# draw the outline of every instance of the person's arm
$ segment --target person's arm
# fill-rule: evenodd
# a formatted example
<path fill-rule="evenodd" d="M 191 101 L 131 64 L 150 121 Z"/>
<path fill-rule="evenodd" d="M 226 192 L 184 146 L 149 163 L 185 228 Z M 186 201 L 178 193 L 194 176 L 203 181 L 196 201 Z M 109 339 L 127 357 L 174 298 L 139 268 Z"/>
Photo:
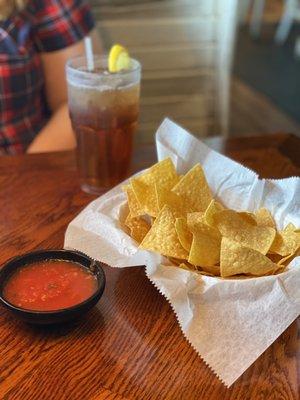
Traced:
<path fill-rule="evenodd" d="M 68 107 L 66 102 L 59 107 L 42 130 L 39 133 L 34 140 L 27 149 L 27 153 L 36 153 L 56 151 L 70 150 L 76 147 L 76 142 L 74 134 L 71 125 L 70 119 L 68 113 Z"/>
<path fill-rule="evenodd" d="M 47 53 L 42 53 L 41 56 L 45 78 L 45 86 L 47 101 L 51 111 L 52 115 L 49 121 L 39 133 L 27 149 L 28 153 L 55 151 L 65 150 L 74 148 L 76 144 L 69 117 L 67 103 L 67 87 L 65 75 L 65 65 L 68 59 L 84 54 L 84 42 L 83 40 L 64 49 Z M 93 30 L 91 34 L 93 40 L 94 52 L 98 54 L 102 52 L 102 44 L 96 30 Z"/>

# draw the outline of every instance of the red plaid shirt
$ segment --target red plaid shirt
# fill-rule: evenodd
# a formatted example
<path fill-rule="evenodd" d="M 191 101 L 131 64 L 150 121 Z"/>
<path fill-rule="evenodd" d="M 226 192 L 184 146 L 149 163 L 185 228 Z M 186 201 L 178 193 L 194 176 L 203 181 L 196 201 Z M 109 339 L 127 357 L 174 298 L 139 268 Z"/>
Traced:
<path fill-rule="evenodd" d="M 16 154 L 24 152 L 30 143 L 45 124 L 49 118 L 49 112 L 44 91 L 44 78 L 42 65 L 40 57 L 40 52 L 50 52 L 67 47 L 80 40 L 94 27 L 94 23 L 89 6 L 85 0 L 30 0 L 25 10 L 0 23 L 0 154 Z"/>

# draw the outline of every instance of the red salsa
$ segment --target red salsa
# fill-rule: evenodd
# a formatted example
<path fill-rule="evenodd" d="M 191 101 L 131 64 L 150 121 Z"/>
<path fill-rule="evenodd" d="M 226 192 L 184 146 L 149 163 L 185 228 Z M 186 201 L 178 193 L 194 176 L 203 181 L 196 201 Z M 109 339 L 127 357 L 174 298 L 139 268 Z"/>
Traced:
<path fill-rule="evenodd" d="M 27 309 L 39 311 L 51 311 L 70 307 L 80 303 L 90 297 L 97 289 L 97 280 L 95 276 L 86 269 L 80 265 L 72 262 L 56 260 L 49 260 L 27 265 L 20 268 L 9 278 L 4 288 L 3 295 L 9 302 L 16 306 Z"/>

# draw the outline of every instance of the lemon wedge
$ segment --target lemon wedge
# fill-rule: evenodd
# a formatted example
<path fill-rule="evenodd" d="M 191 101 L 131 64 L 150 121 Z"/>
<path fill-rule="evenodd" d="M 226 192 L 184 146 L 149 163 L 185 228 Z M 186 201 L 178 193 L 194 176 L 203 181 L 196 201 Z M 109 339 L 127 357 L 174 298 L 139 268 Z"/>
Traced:
<path fill-rule="evenodd" d="M 127 49 L 122 46 L 118 44 L 114 44 L 110 50 L 108 60 L 108 70 L 113 73 L 118 72 L 122 70 L 130 69 L 131 65 L 131 59 L 127 50 Z"/>

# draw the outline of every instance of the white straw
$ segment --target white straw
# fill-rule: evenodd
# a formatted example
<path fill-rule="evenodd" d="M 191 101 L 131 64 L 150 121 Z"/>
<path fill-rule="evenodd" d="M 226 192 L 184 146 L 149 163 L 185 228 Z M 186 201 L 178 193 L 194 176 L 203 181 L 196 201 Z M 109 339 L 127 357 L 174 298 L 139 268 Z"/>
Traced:
<path fill-rule="evenodd" d="M 93 71 L 94 69 L 94 59 L 93 52 L 92 41 L 90 37 L 88 36 L 84 38 L 85 48 L 86 57 L 87 61 L 87 67 L 89 71 Z"/>

